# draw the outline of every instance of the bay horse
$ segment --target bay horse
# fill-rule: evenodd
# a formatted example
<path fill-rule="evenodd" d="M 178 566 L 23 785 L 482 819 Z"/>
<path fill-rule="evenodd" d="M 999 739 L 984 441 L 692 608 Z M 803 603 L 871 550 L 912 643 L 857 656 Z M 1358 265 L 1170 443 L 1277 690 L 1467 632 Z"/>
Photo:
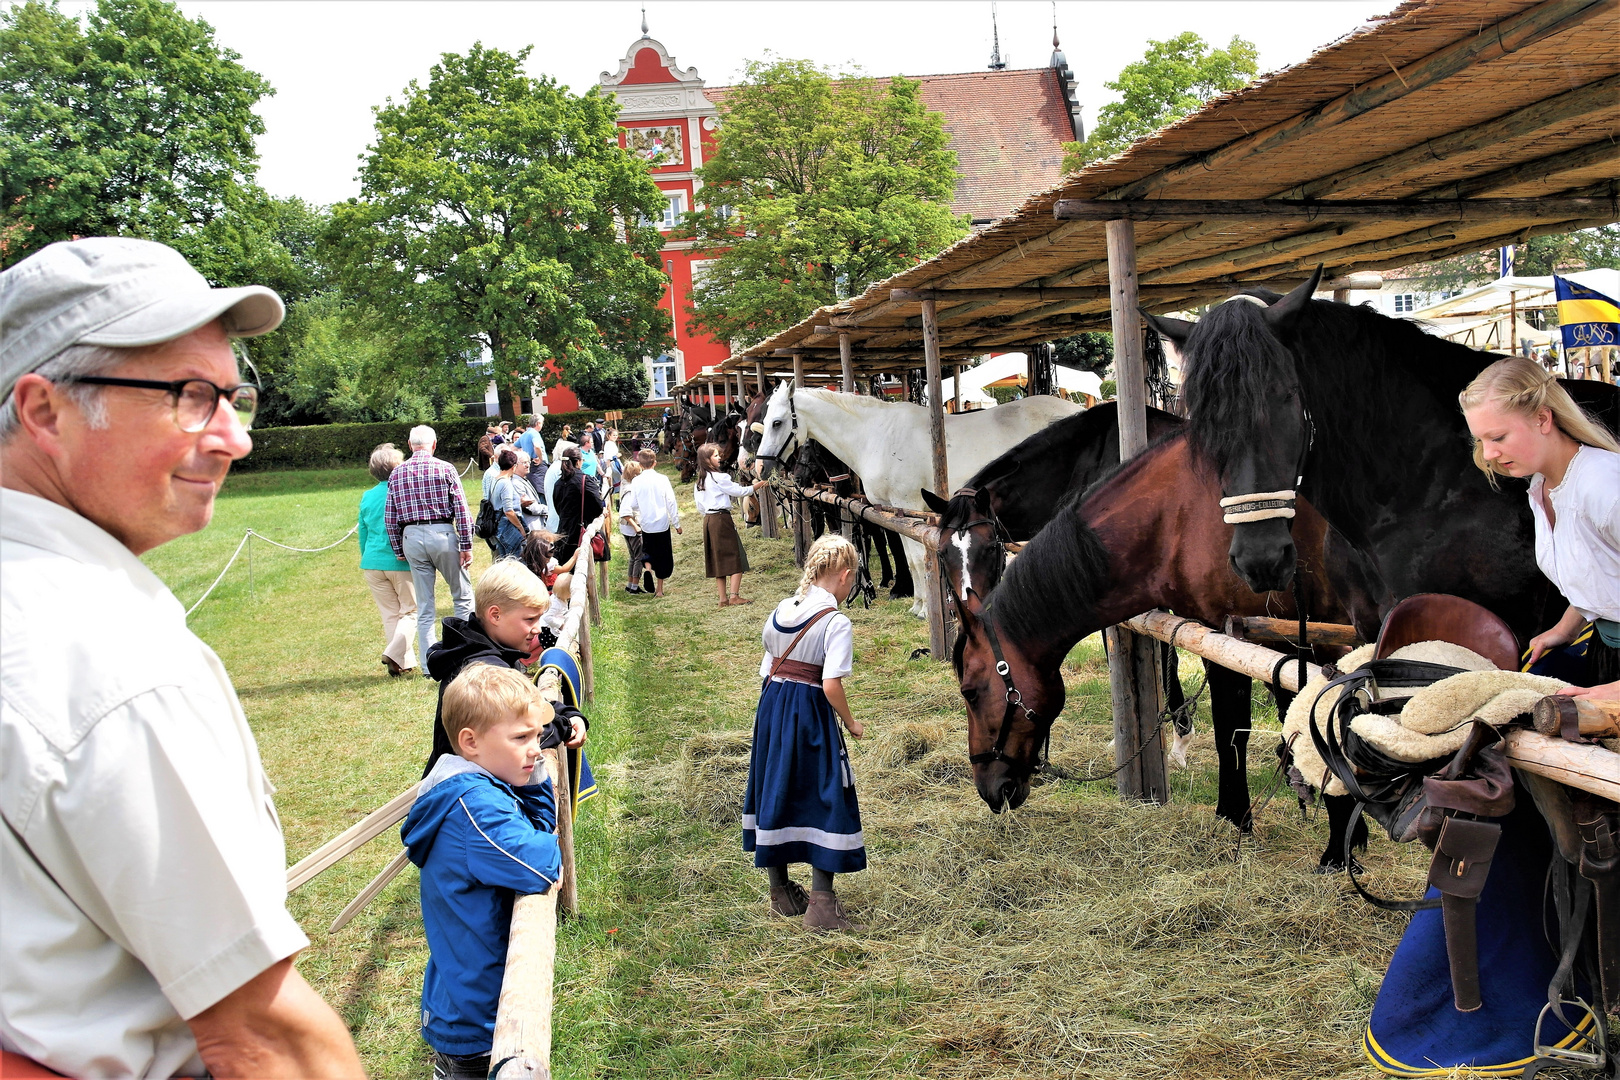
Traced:
<path fill-rule="evenodd" d="M 992 811 L 1022 805 L 1044 741 L 1066 698 L 1061 666 L 1074 644 L 1106 627 L 1158 606 L 1217 626 L 1227 613 L 1295 617 L 1290 596 L 1255 597 L 1231 572 L 1222 553 L 1230 531 L 1210 494 L 1211 482 L 1197 471 L 1187 431 L 1172 431 L 1088 491 L 1072 490 L 1052 518 L 1012 561 L 987 599 L 974 587 L 951 593 L 962 624 L 954 664 L 969 716 L 968 746 L 972 755 L 1001 755 L 974 764 L 975 786 Z M 1367 616 L 1378 608 L 1365 594 L 1366 571 L 1352 555 L 1329 545 L 1327 524 L 1307 506 L 1296 520 L 1312 614 L 1350 622 L 1370 641 L 1378 628 Z M 1250 825 L 1245 760 L 1248 736 L 1250 678 L 1207 665 L 1221 776 L 1216 814 L 1244 829 Z M 1342 868 L 1344 832 L 1352 807 L 1349 799 L 1329 803 L 1330 841 L 1318 864 L 1324 870 Z M 997 669 L 991 634 L 999 646 L 1024 710 L 1009 709 L 1006 684 Z M 1357 828 L 1357 846 L 1365 846 L 1365 827 Z"/>
<path fill-rule="evenodd" d="M 956 495 L 941 519 L 941 549 L 962 557 L 941 557 L 941 571 L 951 576 L 953 601 L 963 624 L 954 662 L 969 716 L 969 750 L 976 755 L 997 744 L 1007 696 L 983 624 L 990 621 L 1021 697 L 1035 716 L 1055 718 L 1063 706 L 1063 661 L 1075 644 L 1103 628 L 1156 606 L 1218 627 L 1227 615 L 1269 615 L 1275 619 L 1297 619 L 1291 594 L 1256 595 L 1226 566 L 1225 545 L 1232 528 L 1222 520 L 1209 477 L 1197 470 L 1179 418 L 1162 414 L 1166 435 L 1088 491 L 1076 486 L 1003 574 L 989 570 L 1000 550 L 990 500 L 975 492 Z M 1311 619 L 1354 623 L 1367 641 L 1377 636 L 1377 605 L 1370 568 L 1304 503 L 1297 519 Z M 1204 661 L 1219 774 L 1215 814 L 1250 832 L 1248 752 L 1252 678 Z M 974 765 L 974 785 L 991 810 L 1022 804 L 1051 720 L 1031 732 L 1010 731 L 1001 758 Z M 1326 797 L 1330 838 L 1318 865 L 1324 870 L 1341 870 L 1345 832 L 1355 801 L 1347 797 Z M 1272 688 L 1281 715 L 1294 695 Z M 1356 830 L 1357 847 L 1366 846 L 1366 828 Z M 1017 494 L 1002 491 L 1005 504 L 1017 503 Z M 978 570 L 957 578 L 963 563 Z M 1317 663 L 1336 658 L 1316 653 Z"/>
<path fill-rule="evenodd" d="M 766 473 L 801 443 L 815 438 L 855 470 L 872 500 L 900 508 L 915 506 L 922 490 L 932 485 L 932 452 L 927 408 L 909 403 L 880 401 L 871 397 L 814 389 L 795 389 L 785 380 L 767 402 L 758 454 Z M 994 408 L 945 416 L 946 452 L 951 484 L 956 487 L 1002 452 L 1058 419 L 1081 411 L 1081 406 L 1056 397 L 1037 395 Z M 914 581 L 924 580 L 924 548 L 914 540 L 901 540 Z M 913 615 L 926 616 L 929 601 L 924 588 L 913 602 Z"/>
<path fill-rule="evenodd" d="M 1457 395 L 1496 356 L 1428 335 L 1418 325 L 1361 307 L 1311 299 L 1322 273 L 1320 266 L 1311 279 L 1284 296 L 1254 289 L 1217 306 L 1196 323 L 1149 315 L 1153 328 L 1177 344 L 1183 357 L 1192 446 L 1217 480 L 1230 512 L 1259 508 L 1234 530 L 1228 552 L 1233 569 L 1257 592 L 1288 587 L 1297 551 L 1289 517 L 1275 515 L 1301 495 L 1371 561 L 1386 605 L 1420 592 L 1451 593 L 1479 603 L 1505 620 L 1521 644 L 1555 622 L 1568 605 L 1536 567 L 1532 520 L 1523 480 L 1502 477 L 1494 489 L 1471 461 L 1469 437 Z M 1613 429 L 1620 406 L 1614 385 L 1567 380 L 1564 387 Z"/>

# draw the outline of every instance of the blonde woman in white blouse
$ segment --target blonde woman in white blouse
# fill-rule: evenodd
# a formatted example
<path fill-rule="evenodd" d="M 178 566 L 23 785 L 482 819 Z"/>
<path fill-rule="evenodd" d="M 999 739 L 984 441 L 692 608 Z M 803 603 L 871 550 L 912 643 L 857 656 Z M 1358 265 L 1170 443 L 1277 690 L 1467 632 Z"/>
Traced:
<path fill-rule="evenodd" d="M 767 482 L 761 480 L 748 487 L 737 483 L 719 467 L 719 446 L 713 443 L 705 443 L 697 449 L 698 473 L 695 484 L 694 497 L 698 510 L 703 514 L 703 532 L 706 576 L 717 580 L 719 606 L 743 605 L 753 601 L 740 595 L 740 582 L 749 565 L 731 513 L 731 499 L 747 496 Z"/>
<path fill-rule="evenodd" d="M 1475 463 L 1493 480 L 1498 475 L 1529 479 L 1528 496 L 1535 523 L 1535 553 L 1538 566 L 1571 605 L 1557 624 L 1529 641 L 1532 665 L 1544 654 L 1575 641 L 1589 622 L 1593 630 L 1585 652 L 1585 678 L 1562 693 L 1608 700 L 1620 699 L 1620 440 L 1584 413 L 1551 374 L 1529 359 L 1510 356 L 1487 367 L 1459 397 L 1473 439 Z"/>

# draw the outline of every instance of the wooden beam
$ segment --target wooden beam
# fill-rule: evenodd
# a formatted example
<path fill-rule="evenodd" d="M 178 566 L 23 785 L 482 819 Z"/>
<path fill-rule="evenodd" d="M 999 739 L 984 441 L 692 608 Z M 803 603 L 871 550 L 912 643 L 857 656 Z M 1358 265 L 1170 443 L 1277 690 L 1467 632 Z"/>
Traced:
<path fill-rule="evenodd" d="M 1107 249 L 1110 267 L 1111 319 L 1115 359 L 1114 364 L 1119 397 L 1120 459 L 1127 460 L 1146 448 L 1146 396 L 1137 275 L 1134 223 L 1122 219 L 1106 222 Z"/>
<path fill-rule="evenodd" d="M 1482 221 L 1560 219 L 1594 216 L 1612 208 L 1611 199 L 1495 198 L 1487 199 L 1365 200 L 1361 199 L 1313 200 L 1256 199 L 1252 200 L 1145 200 L 1126 202 L 1103 200 L 1058 200 L 1053 213 L 1058 220 L 1108 220 L 1125 217 L 1133 221 L 1333 221 L 1357 219 L 1379 220 Z M 891 290 L 892 297 L 903 290 Z"/>
<path fill-rule="evenodd" d="M 1490 120 L 1423 141 L 1394 154 L 1362 163 L 1295 187 L 1281 197 L 1309 200 L 1319 198 L 1351 183 L 1361 187 L 1410 173 L 1419 176 L 1434 168 L 1434 163 L 1453 156 L 1481 154 L 1506 141 L 1533 134 L 1559 122 L 1595 114 L 1612 115 L 1620 85 L 1619 73 L 1501 115 Z"/>
<path fill-rule="evenodd" d="M 854 381 L 851 336 L 847 333 L 840 333 L 839 338 L 839 347 L 841 367 L 841 390 L 845 393 L 854 393 Z"/>
<path fill-rule="evenodd" d="M 320 846 L 289 869 L 287 875 L 287 889 L 290 893 L 345 858 L 354 851 L 404 819 L 413 804 L 417 794 L 418 783 L 414 783 L 383 805 Z"/>
<path fill-rule="evenodd" d="M 1298 627 L 1297 620 L 1277 619 L 1260 616 L 1248 617 L 1228 616 L 1225 623 L 1225 633 L 1236 640 L 1291 644 L 1297 643 Z M 1354 626 L 1343 624 L 1307 622 L 1307 641 L 1312 644 L 1353 647 L 1363 644 Z"/>
<path fill-rule="evenodd" d="M 792 353 L 793 363 L 793 385 L 796 390 L 803 387 L 804 383 L 804 374 L 803 363 L 805 354 L 801 351 L 796 351 Z"/>
<path fill-rule="evenodd" d="M 1200 154 L 1107 193 L 1109 198 L 1137 199 L 1190 178 L 1231 168 L 1250 158 L 1324 131 L 1496 58 L 1505 56 L 1547 36 L 1566 31 L 1602 14 L 1610 0 L 1548 0 L 1541 4 L 1507 18 L 1474 34 L 1358 87 L 1325 104 L 1289 118 L 1209 152 Z"/>

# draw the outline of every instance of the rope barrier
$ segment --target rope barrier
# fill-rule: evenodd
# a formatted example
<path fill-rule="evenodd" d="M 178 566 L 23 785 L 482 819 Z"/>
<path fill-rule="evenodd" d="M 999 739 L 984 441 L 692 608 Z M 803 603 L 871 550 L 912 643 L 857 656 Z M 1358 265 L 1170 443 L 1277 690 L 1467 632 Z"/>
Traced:
<path fill-rule="evenodd" d="M 317 553 L 330 550 L 342 544 L 357 532 L 357 524 L 336 541 L 330 544 L 315 548 L 301 548 L 288 545 L 264 536 L 249 528 L 225 565 L 208 588 L 186 612 L 184 617 L 189 618 L 218 586 L 242 552 L 255 537 L 282 549 L 299 553 Z"/>
<path fill-rule="evenodd" d="M 325 546 L 314 548 L 300 548 L 281 543 L 249 529 L 247 534 L 286 550 L 303 553 L 316 553 L 329 550 L 340 545 L 357 532 L 358 526 L 356 525 L 336 541 Z"/>
<path fill-rule="evenodd" d="M 229 569 L 251 538 L 252 533 L 250 529 L 243 537 L 225 566 L 213 582 L 199 599 L 186 612 L 187 619 L 214 590 L 220 583 Z"/>

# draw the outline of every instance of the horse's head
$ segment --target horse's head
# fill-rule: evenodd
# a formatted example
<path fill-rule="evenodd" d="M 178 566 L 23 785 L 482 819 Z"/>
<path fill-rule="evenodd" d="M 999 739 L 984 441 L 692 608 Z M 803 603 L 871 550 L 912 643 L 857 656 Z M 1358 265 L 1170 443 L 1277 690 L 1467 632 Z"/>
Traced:
<path fill-rule="evenodd" d="M 761 424 L 763 429 L 755 453 L 762 463 L 762 477 L 768 478 L 779 462 L 786 459 L 802 440 L 794 407 L 792 382 L 784 379 L 765 404 Z"/>
<path fill-rule="evenodd" d="M 763 394 L 755 393 L 751 397 L 743 414 L 743 419 L 739 429 L 740 439 L 739 464 L 746 468 L 751 457 L 756 455 L 764 429 L 763 420 L 767 399 Z"/>
<path fill-rule="evenodd" d="M 927 507 L 939 515 L 939 565 L 948 591 L 960 605 L 966 601 L 970 591 L 986 598 L 999 582 L 1007 564 L 1003 542 L 1007 537 L 993 510 L 989 490 L 982 488 L 960 488 L 948 501 L 925 489 L 920 493 Z"/>
<path fill-rule="evenodd" d="M 1312 278 L 1285 296 L 1240 294 L 1214 308 L 1196 323 L 1148 315 L 1157 333 L 1175 342 L 1183 358 L 1191 445 L 1219 477 L 1225 521 L 1236 526 L 1228 554 L 1234 570 L 1256 593 L 1288 588 L 1294 574 L 1296 554 L 1290 530 L 1295 505 L 1314 431 L 1297 356 L 1293 348 L 1294 328 L 1321 278 L 1320 266 Z"/>
<path fill-rule="evenodd" d="M 968 746 L 977 792 L 993 812 L 1020 807 L 1029 795 L 1030 780 L 1053 721 L 1062 709 L 1066 695 L 1060 671 L 1042 675 L 1026 657 L 1016 641 L 994 624 L 995 614 L 984 609 L 976 592 L 969 589 L 966 601 L 951 596 L 959 617 L 959 632 L 952 659 L 968 714 Z"/>

